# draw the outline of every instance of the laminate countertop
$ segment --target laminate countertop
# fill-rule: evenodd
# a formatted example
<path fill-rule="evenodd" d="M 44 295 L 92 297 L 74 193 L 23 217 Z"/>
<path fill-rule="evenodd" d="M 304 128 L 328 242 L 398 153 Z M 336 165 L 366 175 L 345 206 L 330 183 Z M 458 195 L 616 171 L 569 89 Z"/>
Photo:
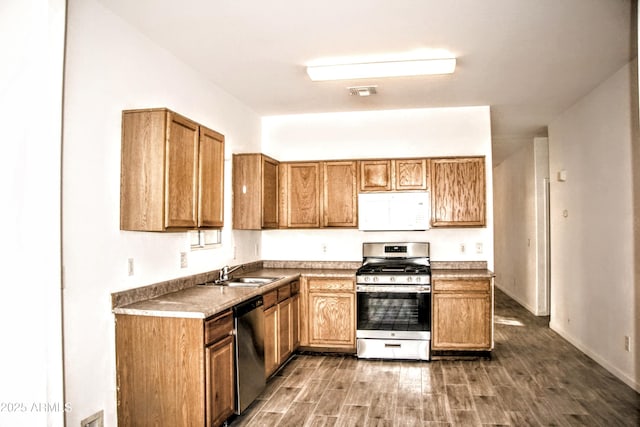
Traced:
<path fill-rule="evenodd" d="M 264 294 L 283 285 L 296 280 L 303 276 L 346 278 L 351 278 L 355 276 L 355 270 L 351 269 L 279 269 L 265 268 L 233 277 L 279 277 L 275 281 L 257 287 L 247 286 L 238 286 L 234 287 L 211 284 L 194 286 L 123 306 L 113 308 L 114 314 L 120 314 L 165 317 L 194 318 L 200 318 L 204 319 L 226 310 L 254 296 Z"/>
<path fill-rule="evenodd" d="M 255 271 L 233 277 L 277 277 L 277 280 L 258 287 L 233 287 L 212 284 L 191 286 L 186 288 L 122 306 L 113 307 L 113 313 L 117 314 L 187 318 L 200 318 L 205 319 L 228 309 L 254 296 L 264 294 L 283 285 L 296 280 L 303 276 L 343 278 L 355 278 L 356 269 L 276 268 L 262 268 Z M 492 278 L 495 274 L 488 269 L 444 268 L 432 268 L 432 279 Z"/>

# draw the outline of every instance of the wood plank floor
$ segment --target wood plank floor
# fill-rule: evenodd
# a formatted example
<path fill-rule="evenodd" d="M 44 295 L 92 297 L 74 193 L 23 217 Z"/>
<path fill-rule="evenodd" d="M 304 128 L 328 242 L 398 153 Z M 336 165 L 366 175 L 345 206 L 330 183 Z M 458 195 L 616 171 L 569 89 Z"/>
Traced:
<path fill-rule="evenodd" d="M 548 318 L 536 318 L 504 294 L 496 290 L 495 329 L 495 349 L 491 359 L 456 361 L 407 362 L 359 360 L 350 356 L 314 355 L 297 355 L 269 382 L 265 391 L 244 414 L 230 421 L 231 426 L 474 426 L 488 425 L 537 426 L 640 426 L 640 395 L 634 391 L 548 328 Z"/>

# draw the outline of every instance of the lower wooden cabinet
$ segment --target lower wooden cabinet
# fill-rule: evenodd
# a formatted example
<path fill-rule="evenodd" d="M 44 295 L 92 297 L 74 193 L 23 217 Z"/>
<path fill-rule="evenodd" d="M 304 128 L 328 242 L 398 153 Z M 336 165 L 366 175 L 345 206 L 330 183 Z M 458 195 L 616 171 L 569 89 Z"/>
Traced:
<path fill-rule="evenodd" d="M 234 412 L 234 376 L 235 364 L 233 354 L 233 316 L 230 310 L 209 319 L 175 318 L 117 314 L 116 319 L 117 417 L 119 426 L 194 425 L 219 426 Z"/>
<path fill-rule="evenodd" d="M 493 298 L 491 278 L 479 278 L 477 279 L 433 280 L 432 343 L 432 350 L 491 350 L 493 345 Z"/>
<path fill-rule="evenodd" d="M 302 345 L 310 347 L 344 349 L 355 350 L 356 308 L 355 279 L 329 278 L 314 278 L 310 277 L 305 279 L 306 283 L 303 296 L 305 300 L 302 305 L 306 311 L 301 316 L 306 319 L 303 323 L 306 329 L 303 333 Z"/>
<path fill-rule="evenodd" d="M 279 326 L 278 315 L 278 308 L 276 304 L 268 308 L 265 308 L 264 313 L 264 326 L 265 334 L 264 345 L 265 367 L 265 377 L 268 377 L 275 372 L 279 365 L 278 344 L 278 330 Z"/>
<path fill-rule="evenodd" d="M 278 312 L 278 348 L 279 364 L 284 363 L 291 354 L 293 349 L 291 329 L 292 316 L 291 315 L 291 299 L 287 297 L 287 299 L 279 303 L 277 308 Z"/>
<path fill-rule="evenodd" d="M 298 293 L 299 283 L 293 282 L 263 295 L 264 301 L 265 347 L 265 378 L 271 376 L 291 355 L 297 348 L 299 344 L 299 297 Z"/>
<path fill-rule="evenodd" d="M 229 336 L 214 344 L 207 347 L 205 351 L 206 357 L 206 411 L 207 417 L 206 426 L 219 426 L 234 413 L 235 403 L 234 346 L 233 337 Z"/>

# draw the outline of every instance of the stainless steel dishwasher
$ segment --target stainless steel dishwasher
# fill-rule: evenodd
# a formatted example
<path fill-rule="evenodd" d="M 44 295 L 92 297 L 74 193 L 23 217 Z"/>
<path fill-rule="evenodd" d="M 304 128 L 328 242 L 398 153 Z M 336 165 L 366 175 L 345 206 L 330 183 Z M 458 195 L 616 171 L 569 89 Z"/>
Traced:
<path fill-rule="evenodd" d="M 234 327 L 236 336 L 235 345 L 236 369 L 236 414 L 241 414 L 257 397 L 264 389 L 266 385 L 265 374 L 264 345 L 264 325 L 263 302 L 262 296 L 257 296 L 233 307 L 234 319 Z"/>

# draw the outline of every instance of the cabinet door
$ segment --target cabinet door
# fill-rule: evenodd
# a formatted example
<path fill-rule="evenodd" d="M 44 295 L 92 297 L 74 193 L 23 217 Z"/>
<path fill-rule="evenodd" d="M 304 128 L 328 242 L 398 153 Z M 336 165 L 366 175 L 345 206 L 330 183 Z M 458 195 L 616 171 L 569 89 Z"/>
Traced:
<path fill-rule="evenodd" d="M 127 315 L 116 315 L 115 334 L 117 385 L 117 414 L 119 426 L 165 425 L 170 426 L 200 426 L 204 424 L 206 411 L 204 335 L 202 319 L 177 318 Z"/>
<path fill-rule="evenodd" d="M 328 227 L 353 227 L 357 226 L 357 184 L 356 161 L 337 161 L 335 162 L 323 162 L 323 193 L 324 197 L 323 214 L 323 226 Z"/>
<path fill-rule="evenodd" d="M 278 212 L 278 172 L 279 162 L 262 155 L 262 228 L 277 228 L 279 223 Z"/>
<path fill-rule="evenodd" d="M 355 347 L 355 293 L 345 293 L 320 291 L 320 292 L 309 292 L 309 344 L 324 347 L 342 347 L 351 348 Z"/>
<path fill-rule="evenodd" d="M 278 355 L 279 365 L 285 362 L 290 355 L 293 349 L 291 319 L 292 321 L 291 304 L 291 299 L 288 298 L 278 304 Z"/>
<path fill-rule="evenodd" d="M 491 348 L 491 295 L 484 293 L 444 293 L 433 295 L 432 349 L 437 350 L 487 350 Z"/>
<path fill-rule="evenodd" d="M 206 402 L 206 426 L 219 426 L 234 413 L 235 404 L 234 359 L 234 354 L 233 337 L 230 336 L 206 348 Z"/>
<path fill-rule="evenodd" d="M 165 169 L 166 176 L 165 213 L 165 224 L 166 228 L 179 227 L 195 228 L 197 224 L 198 176 L 198 159 L 199 149 L 198 145 L 199 135 L 199 125 L 175 113 L 168 113 L 166 158 Z"/>
<path fill-rule="evenodd" d="M 431 159 L 430 171 L 432 181 L 431 188 L 432 212 L 432 226 L 436 227 L 477 226 L 485 226 L 486 222 L 485 217 L 486 206 L 485 197 L 486 191 L 484 157 L 475 158 Z"/>
<path fill-rule="evenodd" d="M 320 172 L 319 163 L 288 163 L 287 168 L 287 227 L 296 228 L 318 228 L 320 225 L 320 200 L 319 195 L 320 185 Z"/>
<path fill-rule="evenodd" d="M 277 304 L 264 310 L 264 325 L 265 335 L 264 344 L 265 366 L 265 377 L 269 377 L 276 370 L 279 365 L 278 342 L 278 328 L 279 324 L 278 319 L 278 309 Z"/>
<path fill-rule="evenodd" d="M 122 230 L 157 231 L 164 231 L 165 183 L 164 166 L 167 123 L 167 110 L 160 109 L 148 111 L 123 111 L 122 116 L 121 168 L 120 201 L 120 226 Z"/>
<path fill-rule="evenodd" d="M 200 128 L 199 147 L 199 178 L 198 227 L 223 227 L 224 176 L 224 136 L 216 132 L 201 126 Z"/>
<path fill-rule="evenodd" d="M 292 351 L 296 350 L 300 344 L 300 295 L 296 294 L 291 297 L 291 320 L 290 324 L 291 328 L 292 344 Z"/>
<path fill-rule="evenodd" d="M 426 159 L 399 159 L 394 160 L 395 178 L 395 190 L 401 191 L 404 190 L 427 190 L 427 163 Z"/>
<path fill-rule="evenodd" d="M 234 154 L 232 166 L 233 206 L 232 212 L 234 229 L 261 229 L 261 191 L 260 176 L 261 156 L 258 154 Z"/>
<path fill-rule="evenodd" d="M 392 189 L 392 164 L 391 160 L 364 160 L 359 161 L 360 169 L 360 191 L 388 191 Z"/>

